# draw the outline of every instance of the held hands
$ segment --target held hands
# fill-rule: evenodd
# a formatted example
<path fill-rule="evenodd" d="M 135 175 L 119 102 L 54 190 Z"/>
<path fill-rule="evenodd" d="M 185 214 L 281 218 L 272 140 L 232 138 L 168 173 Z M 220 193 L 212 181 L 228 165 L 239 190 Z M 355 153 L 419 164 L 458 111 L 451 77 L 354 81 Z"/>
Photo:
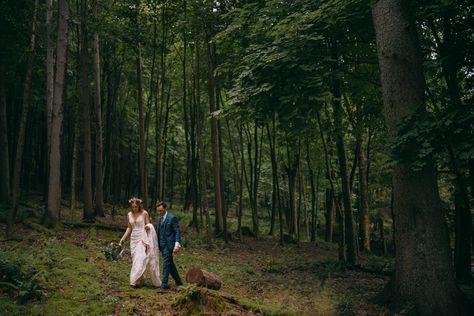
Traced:
<path fill-rule="evenodd" d="M 181 248 L 180 245 L 176 245 L 173 250 L 173 253 L 177 253 L 180 249 Z"/>

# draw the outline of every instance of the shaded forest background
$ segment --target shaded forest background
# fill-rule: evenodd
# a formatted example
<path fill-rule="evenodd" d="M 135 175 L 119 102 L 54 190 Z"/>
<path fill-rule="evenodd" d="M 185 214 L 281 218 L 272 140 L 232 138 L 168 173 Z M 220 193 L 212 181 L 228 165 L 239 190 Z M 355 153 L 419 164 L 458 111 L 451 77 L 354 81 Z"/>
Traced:
<path fill-rule="evenodd" d="M 373 254 L 395 257 L 395 271 L 381 299 L 397 310 L 409 299 L 421 314 L 467 312 L 467 304 L 457 284 L 472 285 L 471 260 L 473 246 L 472 205 L 474 198 L 474 86 L 474 5 L 468 0 L 404 1 L 224 1 L 190 0 L 173 1 L 1 0 L 0 5 L 0 184 L 1 214 L 7 240 L 15 235 L 15 223 L 34 218 L 48 228 L 68 221 L 79 210 L 85 223 L 107 215 L 116 215 L 132 195 L 139 196 L 156 220 L 154 205 L 157 200 L 167 201 L 169 208 L 191 213 L 189 224 L 197 235 L 222 238 L 226 242 L 249 236 L 275 235 L 281 244 L 323 241 L 337 243 L 339 260 L 355 267 L 360 259 Z M 21 204 L 38 199 L 44 207 L 33 212 L 22 211 Z M 251 226 L 241 225 L 244 216 L 251 217 Z"/>

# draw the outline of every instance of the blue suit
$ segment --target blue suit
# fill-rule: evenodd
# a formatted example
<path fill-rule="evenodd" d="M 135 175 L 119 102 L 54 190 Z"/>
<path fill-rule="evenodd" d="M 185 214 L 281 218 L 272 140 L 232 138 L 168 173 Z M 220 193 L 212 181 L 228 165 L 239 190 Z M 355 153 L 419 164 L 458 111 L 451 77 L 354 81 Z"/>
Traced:
<path fill-rule="evenodd" d="M 182 285 L 182 282 L 175 265 L 173 259 L 173 250 L 175 246 L 176 242 L 181 243 L 181 238 L 179 224 L 177 219 L 171 212 L 167 212 L 164 221 L 162 221 L 160 216 L 157 221 L 158 242 L 159 248 L 162 253 L 163 257 L 163 268 L 162 287 L 168 287 L 168 281 L 169 275 L 170 273 L 177 285 Z"/>

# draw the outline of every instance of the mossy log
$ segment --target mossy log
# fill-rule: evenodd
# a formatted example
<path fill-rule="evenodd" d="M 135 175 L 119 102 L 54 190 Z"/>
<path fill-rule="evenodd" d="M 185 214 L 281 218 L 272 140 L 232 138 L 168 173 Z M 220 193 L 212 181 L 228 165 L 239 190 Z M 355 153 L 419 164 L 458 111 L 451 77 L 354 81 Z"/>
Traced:
<path fill-rule="evenodd" d="M 186 281 L 191 284 L 194 284 L 198 286 L 204 287 L 215 290 L 219 290 L 222 286 L 222 282 L 216 274 L 197 268 L 190 268 L 186 273 Z"/>

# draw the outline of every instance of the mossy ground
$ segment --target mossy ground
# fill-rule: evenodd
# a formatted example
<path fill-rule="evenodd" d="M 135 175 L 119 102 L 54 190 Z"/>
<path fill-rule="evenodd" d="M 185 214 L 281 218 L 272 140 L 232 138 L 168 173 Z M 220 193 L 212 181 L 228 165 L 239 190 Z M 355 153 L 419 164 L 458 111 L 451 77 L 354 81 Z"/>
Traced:
<path fill-rule="evenodd" d="M 187 227 L 191 217 L 189 213 L 177 213 L 183 232 L 183 250 L 175 256 L 175 261 L 183 278 L 186 270 L 192 267 L 202 268 L 217 274 L 223 280 L 223 287 L 218 293 L 238 303 L 233 304 L 212 294 L 208 300 L 215 308 L 207 311 L 195 310 L 195 314 L 202 313 L 236 315 L 242 314 L 291 315 L 335 315 L 341 313 L 341 306 L 358 314 L 371 315 L 389 315 L 385 308 L 368 303 L 368 299 L 383 288 L 388 277 L 370 273 L 348 270 L 337 262 L 337 246 L 320 241 L 313 243 L 305 241 L 297 245 L 279 246 L 277 237 L 263 236 L 257 240 L 247 237 L 240 241 L 232 241 L 227 244 L 218 239 L 207 240 L 195 234 L 194 230 Z M 175 302 L 189 291 L 189 286 L 177 288 L 172 285 L 171 290 L 165 292 L 151 286 L 149 282 L 139 288 L 130 288 L 128 280 L 131 263 L 129 257 L 119 261 L 107 261 L 101 250 L 104 245 L 120 238 L 123 232 L 103 229 L 104 224 L 126 227 L 125 209 L 116 213 L 113 219 L 109 214 L 98 226 L 75 228 L 63 226 L 54 231 L 54 236 L 41 230 L 35 230 L 23 224 L 16 224 L 15 239 L 0 243 L 1 252 L 25 257 L 37 270 L 43 271 L 39 279 L 46 293 L 41 301 L 31 301 L 23 305 L 14 302 L 10 297 L 0 293 L 0 308 L 5 315 L 157 315 L 192 314 L 192 309 L 187 310 Z M 81 217 L 79 213 L 68 219 L 73 221 Z M 263 221 L 263 231 L 268 229 Z M 5 227 L 0 225 L 2 232 Z"/>

